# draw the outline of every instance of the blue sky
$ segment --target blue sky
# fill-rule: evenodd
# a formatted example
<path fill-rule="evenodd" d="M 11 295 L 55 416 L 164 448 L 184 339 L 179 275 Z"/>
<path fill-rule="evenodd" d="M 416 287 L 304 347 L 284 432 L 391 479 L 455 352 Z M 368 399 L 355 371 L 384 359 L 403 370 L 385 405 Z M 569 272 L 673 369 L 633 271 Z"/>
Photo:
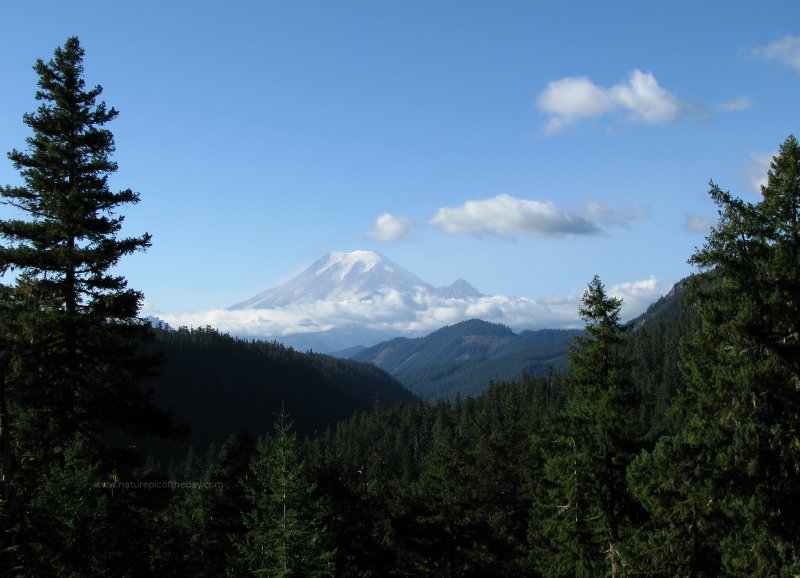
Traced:
<path fill-rule="evenodd" d="M 0 150 L 23 149 L 28 130 L 20 118 L 35 107 L 35 59 L 46 58 L 72 34 L 84 45 L 87 82 L 104 86 L 103 99 L 121 112 L 113 123 L 119 167 L 111 185 L 139 191 L 142 203 L 127 210 L 126 231 L 153 233 L 153 248 L 121 263 L 130 285 L 145 292 L 148 311 L 177 314 L 224 308 L 281 282 L 329 251 L 376 250 L 436 286 L 464 277 L 485 294 L 539 299 L 579 292 L 596 273 L 611 287 L 640 281 L 649 299 L 691 271 L 686 261 L 717 214 L 707 197 L 709 179 L 749 201 L 759 198 L 755 183 L 766 175 L 766 160 L 789 134 L 798 134 L 800 79 L 800 4 L 795 1 L 469 2 L 394 1 L 118 2 L 12 0 L 3 4 L 0 43 Z M 1 160 L 0 185 L 20 182 L 9 161 Z"/>

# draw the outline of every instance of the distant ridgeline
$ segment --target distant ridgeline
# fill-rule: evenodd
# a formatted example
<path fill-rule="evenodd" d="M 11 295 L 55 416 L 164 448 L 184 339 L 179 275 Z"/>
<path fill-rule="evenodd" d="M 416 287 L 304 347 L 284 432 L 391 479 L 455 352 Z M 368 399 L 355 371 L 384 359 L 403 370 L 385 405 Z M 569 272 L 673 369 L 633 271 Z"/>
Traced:
<path fill-rule="evenodd" d="M 567 362 L 567 350 L 580 330 L 558 330 L 550 329 L 515 333 L 507 326 L 474 319 L 443 328 L 425 337 L 417 338 L 397 338 L 360 351 L 351 356 L 353 360 L 372 363 L 389 372 L 414 393 L 427 399 L 452 398 L 458 393 L 464 396 L 477 396 L 494 381 L 508 381 L 519 379 L 522 375 L 541 376 L 552 370 L 564 370 Z"/>
<path fill-rule="evenodd" d="M 350 354 L 352 360 L 372 363 L 390 373 L 415 394 L 427 399 L 453 399 L 458 393 L 464 396 L 478 396 L 492 383 L 517 380 L 524 375 L 535 377 L 565 370 L 568 364 L 568 351 L 582 330 L 566 330 L 548 329 L 515 333 L 506 326 L 474 319 L 443 328 L 422 338 L 397 338 Z M 678 368 L 679 342 L 690 334 L 691 313 L 684 303 L 686 281 L 682 280 L 666 295 L 654 303 L 641 315 L 628 323 L 626 353 L 630 359 L 634 382 L 640 385 L 645 419 L 658 421 L 664 415 L 682 380 Z"/>

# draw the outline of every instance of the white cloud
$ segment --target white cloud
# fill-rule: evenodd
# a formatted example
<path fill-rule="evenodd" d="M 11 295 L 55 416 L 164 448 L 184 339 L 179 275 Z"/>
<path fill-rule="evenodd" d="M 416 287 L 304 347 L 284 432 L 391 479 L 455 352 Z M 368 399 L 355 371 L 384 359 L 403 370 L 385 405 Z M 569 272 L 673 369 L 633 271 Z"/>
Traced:
<path fill-rule="evenodd" d="M 762 186 L 766 186 L 768 181 L 768 173 L 771 167 L 771 164 L 774 154 L 751 154 L 745 162 L 743 171 L 748 184 L 756 191 L 760 192 Z"/>
<path fill-rule="evenodd" d="M 554 134 L 584 118 L 596 117 L 617 112 L 626 112 L 633 122 L 648 124 L 662 124 L 675 120 L 687 106 L 677 98 L 659 85 L 652 73 L 645 73 L 635 68 L 626 82 L 619 83 L 609 88 L 599 86 L 586 77 L 569 77 L 548 83 L 547 87 L 539 96 L 537 101 L 540 109 L 550 116 L 544 131 L 548 134 Z"/>
<path fill-rule="evenodd" d="M 682 227 L 687 232 L 707 235 L 714 223 L 709 220 L 691 213 L 687 213 L 685 216 L 685 220 Z"/>
<path fill-rule="evenodd" d="M 668 288 L 658 282 L 655 276 L 651 276 L 650 279 L 621 283 L 610 288 L 609 294 L 623 301 L 622 313 L 624 318 L 629 319 L 643 312 L 646 308 L 660 297 Z"/>
<path fill-rule="evenodd" d="M 548 83 L 544 92 L 539 95 L 538 102 L 539 108 L 551 115 L 545 131 L 549 134 L 556 133 L 577 121 L 584 118 L 602 115 L 612 111 L 616 106 L 609 91 L 597 86 L 587 77 L 568 78 Z"/>
<path fill-rule="evenodd" d="M 356 325 L 368 329 L 391 332 L 396 335 L 425 334 L 447 325 L 474 318 L 505 324 L 517 330 L 541 328 L 582 327 L 577 310 L 580 304 L 581 290 L 575 290 L 565 294 L 536 299 L 500 296 L 485 296 L 473 299 L 448 299 L 421 292 L 412 297 L 391 293 L 365 301 L 352 300 L 339 302 L 319 301 L 269 309 L 226 310 L 220 309 L 174 315 L 160 312 L 155 314 L 174 327 L 186 326 L 199 327 L 209 325 L 222 331 L 245 337 L 279 338 L 292 334 L 317 332 Z M 669 288 L 652 278 L 620 284 L 609 289 L 610 294 L 623 299 L 623 319 L 630 319 L 641 313 Z"/>
<path fill-rule="evenodd" d="M 788 35 L 763 47 L 758 47 L 751 50 L 750 54 L 759 59 L 766 61 L 775 61 L 800 71 L 800 37 Z"/>
<path fill-rule="evenodd" d="M 680 102 L 666 90 L 659 86 L 654 76 L 650 73 L 644 73 L 635 69 L 631 74 L 627 84 L 619 84 L 613 87 L 611 91 L 616 101 L 620 103 L 624 108 L 630 111 L 634 119 L 640 122 L 651 124 L 660 124 L 671 121 L 677 117 L 680 111 Z"/>
<path fill-rule="evenodd" d="M 382 213 L 376 220 L 372 229 L 365 234 L 365 236 L 381 241 L 406 241 L 411 240 L 412 236 L 411 231 L 413 224 L 410 220 L 387 213 Z"/>
<path fill-rule="evenodd" d="M 752 99 L 748 96 L 743 96 L 733 100 L 722 103 L 718 107 L 720 110 L 729 112 L 734 111 L 745 110 L 751 108 L 752 104 Z"/>
<path fill-rule="evenodd" d="M 558 208 L 552 202 L 520 199 L 503 194 L 494 198 L 475 201 L 469 201 L 458 207 L 441 207 L 429 222 L 447 233 L 477 236 L 492 235 L 508 238 L 514 238 L 519 235 L 541 237 L 560 237 L 567 234 L 584 235 L 601 233 L 598 226 L 582 217 Z"/>

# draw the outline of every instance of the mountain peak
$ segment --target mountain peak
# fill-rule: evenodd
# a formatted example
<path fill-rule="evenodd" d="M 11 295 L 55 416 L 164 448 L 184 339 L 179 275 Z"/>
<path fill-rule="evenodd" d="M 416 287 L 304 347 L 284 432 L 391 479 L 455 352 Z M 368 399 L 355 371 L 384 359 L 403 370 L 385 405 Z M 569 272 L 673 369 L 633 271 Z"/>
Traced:
<path fill-rule="evenodd" d="M 321 276 L 327 271 L 336 268 L 335 275 L 343 279 L 355 269 L 361 273 L 366 273 L 378 266 L 387 261 L 383 256 L 376 252 L 364 250 L 357 250 L 349 253 L 343 252 L 332 252 L 321 259 L 318 263 L 323 260 L 327 259 L 325 263 L 320 268 L 315 271 L 315 276 Z"/>
<path fill-rule="evenodd" d="M 435 292 L 434 288 L 408 271 L 376 252 L 363 250 L 348 252 L 331 252 L 319 259 L 302 272 L 278 287 L 263 292 L 250 299 L 234 305 L 229 309 L 265 309 L 318 301 L 339 302 L 366 301 L 390 295 L 415 295 L 420 292 Z"/>
<path fill-rule="evenodd" d="M 448 286 L 439 288 L 436 291 L 437 296 L 448 299 L 470 299 L 483 297 L 484 295 L 469 283 L 463 279 L 458 279 L 455 282 Z"/>

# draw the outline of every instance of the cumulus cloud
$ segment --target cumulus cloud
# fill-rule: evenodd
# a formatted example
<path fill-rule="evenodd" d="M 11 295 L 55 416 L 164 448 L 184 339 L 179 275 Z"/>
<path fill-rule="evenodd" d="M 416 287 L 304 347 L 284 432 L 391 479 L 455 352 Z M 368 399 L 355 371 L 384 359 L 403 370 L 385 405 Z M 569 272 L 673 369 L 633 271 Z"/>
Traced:
<path fill-rule="evenodd" d="M 545 129 L 548 134 L 554 134 L 583 118 L 604 115 L 614 110 L 617 106 L 610 92 L 596 85 L 586 77 L 570 77 L 548 83 L 547 88 L 538 97 L 539 108 L 551 116 Z"/>
<path fill-rule="evenodd" d="M 621 112 L 626 113 L 628 118 L 634 122 L 648 124 L 662 124 L 675 120 L 687 106 L 676 97 L 659 85 L 652 73 L 635 70 L 631 72 L 627 81 L 619 83 L 611 87 L 600 87 L 587 77 L 569 77 L 548 83 L 545 89 L 539 96 L 537 102 L 540 109 L 550 115 L 544 131 L 548 134 L 555 134 L 583 119 Z"/>
<path fill-rule="evenodd" d="M 582 327 L 578 312 L 582 290 L 575 290 L 564 294 L 535 299 L 497 295 L 468 299 L 441 298 L 424 291 L 412 296 L 392 292 L 367 300 L 351 300 L 338 302 L 318 301 L 268 309 L 224 310 L 220 309 L 175 315 L 158 312 L 158 316 L 174 327 L 185 326 L 199 327 L 209 325 L 222 331 L 245 337 L 279 338 L 295 334 L 312 333 L 353 326 L 400 335 L 417 335 L 431 332 L 443 326 L 474 318 L 505 324 L 517 330 L 543 328 Z M 657 282 L 655 276 L 648 279 L 624 283 L 610 287 L 609 293 L 623 300 L 623 319 L 630 319 L 641 313 L 669 288 Z"/>
<path fill-rule="evenodd" d="M 751 108 L 752 104 L 751 98 L 748 96 L 743 96 L 736 99 L 726 102 L 720 104 L 718 108 L 723 111 L 729 112 L 734 111 L 745 110 Z"/>
<path fill-rule="evenodd" d="M 669 289 L 659 283 L 655 276 L 651 276 L 649 279 L 621 283 L 611 287 L 608 292 L 611 295 L 622 300 L 623 304 L 622 311 L 623 318 L 629 319 L 641 313 L 651 304 Z"/>
<path fill-rule="evenodd" d="M 774 61 L 800 71 L 800 37 L 788 35 L 765 46 L 752 49 L 749 53 L 754 57 L 768 62 Z"/>
<path fill-rule="evenodd" d="M 631 73 L 628 83 L 618 84 L 611 89 L 614 100 L 628 110 L 636 121 L 651 124 L 661 124 L 675 119 L 681 110 L 680 101 L 658 84 L 654 76 L 650 73 L 643 73 L 637 69 Z"/>
<path fill-rule="evenodd" d="M 551 237 L 559 237 L 570 234 L 577 235 L 588 235 L 601 233 L 601 229 L 595 224 L 580 216 L 558 208 L 552 202 L 520 199 L 503 194 L 494 198 L 483 200 L 469 201 L 458 207 L 443 207 L 438 210 L 429 223 L 450 234 L 459 234 L 475 236 L 492 235 L 508 238 L 514 238 L 518 236 Z"/>
<path fill-rule="evenodd" d="M 389 242 L 392 241 L 406 241 L 411 240 L 413 224 L 410 220 L 387 213 L 382 213 L 376 220 L 372 229 L 365 234 L 365 236 L 381 241 Z"/>

